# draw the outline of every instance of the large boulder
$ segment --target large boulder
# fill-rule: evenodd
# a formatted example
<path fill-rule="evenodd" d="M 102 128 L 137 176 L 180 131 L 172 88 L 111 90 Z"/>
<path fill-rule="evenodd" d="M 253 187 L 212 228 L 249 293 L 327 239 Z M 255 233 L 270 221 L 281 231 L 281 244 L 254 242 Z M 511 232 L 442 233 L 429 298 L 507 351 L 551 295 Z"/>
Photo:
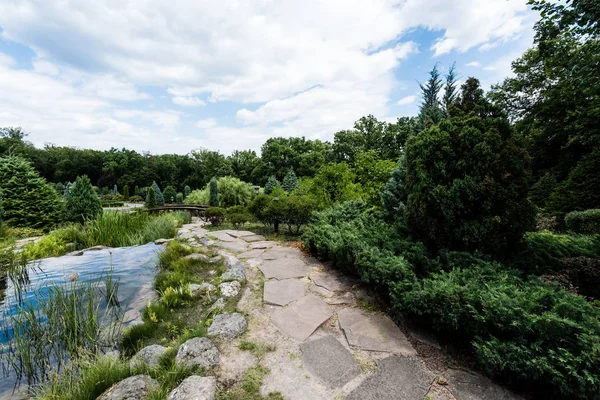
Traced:
<path fill-rule="evenodd" d="M 210 367 L 219 363 L 219 352 L 215 345 L 208 338 L 191 338 L 179 347 L 176 357 L 175 362 L 178 365 L 190 367 L 196 366 L 205 367 Z"/>
<path fill-rule="evenodd" d="M 160 345 L 155 344 L 145 347 L 138 352 L 130 361 L 130 367 L 133 368 L 140 365 L 147 365 L 151 367 L 158 367 L 160 359 L 168 349 Z"/>
<path fill-rule="evenodd" d="M 216 390 L 216 380 L 214 376 L 204 377 L 194 375 L 184 379 L 179 386 L 172 390 L 168 397 L 168 400 L 212 400 L 215 398 Z"/>
<path fill-rule="evenodd" d="M 208 334 L 211 335 L 233 338 L 243 333 L 247 328 L 247 322 L 245 316 L 239 313 L 223 313 L 215 316 L 210 327 L 208 329 Z"/>
<path fill-rule="evenodd" d="M 147 399 L 150 392 L 158 386 L 157 381 L 147 375 L 135 375 L 124 380 L 114 385 L 99 398 L 99 400 L 143 400 Z"/>

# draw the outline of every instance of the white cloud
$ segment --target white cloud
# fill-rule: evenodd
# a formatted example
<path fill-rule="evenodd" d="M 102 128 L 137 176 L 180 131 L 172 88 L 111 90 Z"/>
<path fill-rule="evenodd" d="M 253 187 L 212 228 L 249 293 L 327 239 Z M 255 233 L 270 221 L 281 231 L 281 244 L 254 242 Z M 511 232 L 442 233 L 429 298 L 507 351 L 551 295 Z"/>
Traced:
<path fill-rule="evenodd" d="M 407 96 L 400 99 L 397 103 L 399 105 L 406 105 L 414 103 L 416 99 L 416 96 L 412 95 L 413 96 Z"/>
<path fill-rule="evenodd" d="M 481 65 L 481 63 L 476 61 L 472 61 L 474 62 L 470 62 L 465 65 L 468 67 L 480 67 Z"/>
<path fill-rule="evenodd" d="M 482 68 L 485 70 L 488 71 L 493 71 L 497 68 L 496 67 L 492 65 L 489 65 Z"/>
<path fill-rule="evenodd" d="M 217 124 L 216 120 L 213 118 L 210 118 L 206 119 L 200 120 L 196 122 L 195 126 L 202 129 L 207 129 L 215 127 Z"/>
<path fill-rule="evenodd" d="M 181 106 L 192 107 L 200 107 L 205 105 L 206 103 L 202 100 L 196 97 L 190 96 L 176 96 L 172 98 L 173 103 L 177 104 Z"/>

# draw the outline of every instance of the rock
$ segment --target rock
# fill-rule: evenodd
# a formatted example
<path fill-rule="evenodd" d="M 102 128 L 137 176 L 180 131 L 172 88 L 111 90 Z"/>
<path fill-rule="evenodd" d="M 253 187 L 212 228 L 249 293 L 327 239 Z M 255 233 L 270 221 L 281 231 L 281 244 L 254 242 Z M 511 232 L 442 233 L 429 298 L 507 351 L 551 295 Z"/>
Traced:
<path fill-rule="evenodd" d="M 223 257 L 219 255 L 218 255 L 216 256 L 215 256 L 209 259 L 210 264 L 211 263 L 215 263 L 221 261 Z"/>
<path fill-rule="evenodd" d="M 251 236 L 246 236 L 242 237 L 243 240 L 249 243 L 256 242 L 260 242 L 265 241 L 265 237 L 261 235 L 249 235 Z"/>
<path fill-rule="evenodd" d="M 83 250 L 84 252 L 89 251 L 98 251 L 111 249 L 110 248 L 106 246 L 102 246 L 100 245 L 98 246 L 94 246 L 87 249 Z"/>
<path fill-rule="evenodd" d="M 274 311 L 271 318 L 271 323 L 282 332 L 295 339 L 303 341 L 311 335 L 321 324 L 329 319 L 334 314 L 329 306 L 321 299 L 313 295 L 308 295 L 285 307 L 279 308 Z"/>
<path fill-rule="evenodd" d="M 353 305 L 355 302 L 355 297 L 352 293 L 348 292 L 336 298 L 328 300 L 325 300 L 331 305 Z"/>
<path fill-rule="evenodd" d="M 84 251 L 80 250 L 79 251 L 75 251 L 67 253 L 66 256 L 82 256 L 84 253 Z"/>
<path fill-rule="evenodd" d="M 304 261 L 297 259 L 290 259 L 284 258 L 265 262 L 258 267 L 264 274 L 265 278 L 270 279 L 272 278 L 280 280 L 282 279 L 297 278 L 303 277 L 307 275 L 311 272 L 311 268 L 305 265 Z"/>
<path fill-rule="evenodd" d="M 302 258 L 302 254 L 299 250 L 291 248 L 285 247 L 275 246 L 269 250 L 264 253 L 261 257 L 266 260 L 275 260 L 283 258 Z"/>
<path fill-rule="evenodd" d="M 212 400 L 215 398 L 216 390 L 216 380 L 214 376 L 203 377 L 195 375 L 193 375 L 183 380 L 179 386 L 172 390 L 168 397 L 168 400 Z"/>
<path fill-rule="evenodd" d="M 333 336 L 329 335 L 318 339 L 302 343 L 300 347 L 302 354 L 303 365 L 308 371 L 331 388 L 335 388 L 343 386 L 359 374 L 361 370 L 351 353 L 336 339 Z"/>
<path fill-rule="evenodd" d="M 158 245 L 162 245 L 167 243 L 173 240 L 174 239 L 168 239 L 162 238 L 154 241 L 155 244 Z"/>
<path fill-rule="evenodd" d="M 249 248 L 252 249 L 265 249 L 270 248 L 276 245 L 276 242 L 270 241 L 261 241 L 257 242 L 254 242 L 249 245 Z"/>
<path fill-rule="evenodd" d="M 246 251 L 248 245 L 245 241 L 237 239 L 233 240 L 235 241 L 225 241 L 217 242 L 216 245 L 222 248 L 223 248 L 237 252 L 242 252 Z"/>
<path fill-rule="evenodd" d="M 209 309 L 209 312 L 213 312 L 223 310 L 225 307 L 225 302 L 223 298 L 218 298 L 211 306 Z"/>
<path fill-rule="evenodd" d="M 277 280 L 264 282 L 264 303 L 273 305 L 284 306 L 293 301 L 295 301 L 304 296 L 306 291 L 306 284 L 300 280 L 294 279 L 287 279 L 278 281 Z"/>
<path fill-rule="evenodd" d="M 241 288 L 240 282 L 236 281 L 231 281 L 233 282 L 226 282 L 219 285 L 220 293 L 221 291 L 222 296 L 227 297 L 232 297 L 236 296 L 239 292 Z"/>
<path fill-rule="evenodd" d="M 242 259 L 255 258 L 259 258 L 264 251 L 261 249 L 253 249 L 255 250 L 251 250 L 238 255 L 239 258 Z"/>
<path fill-rule="evenodd" d="M 463 400 L 523 400 L 522 398 L 505 389 L 500 386 L 495 384 L 488 379 L 475 373 L 468 371 L 450 369 L 444 373 L 444 377 L 448 382 L 448 388 L 453 395 L 458 399 Z"/>
<path fill-rule="evenodd" d="M 227 231 L 215 231 L 213 232 L 209 232 L 208 235 L 213 237 L 223 242 L 232 242 L 236 239 L 228 234 Z"/>
<path fill-rule="evenodd" d="M 234 280 L 241 281 L 245 280 L 244 266 L 238 260 L 237 263 L 236 263 L 232 265 L 221 275 L 221 279 L 225 281 L 230 280 Z"/>
<path fill-rule="evenodd" d="M 310 288 L 311 292 L 315 293 L 321 296 L 326 297 L 328 298 L 333 296 L 335 294 L 334 293 L 320 286 L 318 286 L 312 282 L 311 281 Z"/>
<path fill-rule="evenodd" d="M 154 388 L 158 387 L 157 381 L 147 375 L 134 375 L 114 385 L 99 398 L 99 400 L 143 400 L 147 399 L 148 395 Z"/>
<path fill-rule="evenodd" d="M 210 257 L 207 256 L 203 254 L 197 253 L 193 253 L 184 257 L 184 259 L 189 260 L 198 260 L 206 262 L 210 262 Z"/>
<path fill-rule="evenodd" d="M 379 370 L 372 376 L 364 381 L 345 399 L 349 400 L 406 400 L 423 399 L 429 388 L 434 377 L 419 360 L 405 357 L 391 356 L 378 362 Z"/>
<path fill-rule="evenodd" d="M 226 230 L 228 231 L 225 231 L 227 234 L 235 238 L 243 238 L 253 236 L 255 236 L 255 233 L 248 231 Z"/>
<path fill-rule="evenodd" d="M 385 316 L 376 314 L 368 314 L 361 310 L 354 308 L 346 308 L 338 311 L 338 320 L 341 328 L 344 332 L 350 346 L 366 350 L 387 352 L 410 356 L 416 355 L 416 352 L 405 336 L 391 319 Z"/>
<path fill-rule="evenodd" d="M 217 289 L 215 285 L 208 283 L 205 282 L 201 284 L 189 284 L 190 292 L 194 295 L 202 295 L 206 294 L 210 295 L 211 294 L 216 293 Z"/>
<path fill-rule="evenodd" d="M 197 366 L 202 367 L 210 367 L 219 363 L 219 351 L 210 339 L 202 337 L 200 338 L 193 338 L 188 340 L 179 347 L 175 360 L 176 365 L 191 367 Z"/>
<path fill-rule="evenodd" d="M 134 368 L 139 365 L 143 365 L 145 364 L 151 367 L 159 367 L 159 360 L 164 354 L 168 349 L 164 347 L 156 344 L 145 347 L 139 351 L 136 355 L 134 355 L 130 361 L 130 368 Z"/>
<path fill-rule="evenodd" d="M 234 338 L 244 332 L 247 328 L 247 322 L 245 316 L 239 313 L 223 313 L 214 317 L 212 323 L 208 329 L 208 334 L 211 335 L 221 336 L 230 338 Z"/>
<path fill-rule="evenodd" d="M 348 290 L 348 285 L 342 282 L 340 278 L 328 273 L 312 273 L 309 278 L 318 286 L 326 289 L 332 292 L 343 291 Z"/>

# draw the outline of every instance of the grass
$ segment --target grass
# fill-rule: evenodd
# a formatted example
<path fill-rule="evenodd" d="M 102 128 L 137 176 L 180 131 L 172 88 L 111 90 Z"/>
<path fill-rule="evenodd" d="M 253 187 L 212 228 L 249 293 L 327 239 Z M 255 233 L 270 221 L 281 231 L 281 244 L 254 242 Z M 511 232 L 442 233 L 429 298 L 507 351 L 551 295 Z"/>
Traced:
<path fill-rule="evenodd" d="M 258 358 L 262 358 L 267 353 L 275 351 L 276 347 L 274 346 L 276 345 L 257 342 L 247 341 L 241 341 L 238 346 L 240 350 L 248 351 L 252 354 Z"/>
<path fill-rule="evenodd" d="M 268 369 L 258 364 L 257 366 L 247 369 L 241 383 L 228 390 L 222 390 L 217 393 L 216 400 L 283 400 L 284 398 L 280 392 L 271 392 L 265 397 L 260 394 L 260 390 L 265 376 L 271 372 Z"/>

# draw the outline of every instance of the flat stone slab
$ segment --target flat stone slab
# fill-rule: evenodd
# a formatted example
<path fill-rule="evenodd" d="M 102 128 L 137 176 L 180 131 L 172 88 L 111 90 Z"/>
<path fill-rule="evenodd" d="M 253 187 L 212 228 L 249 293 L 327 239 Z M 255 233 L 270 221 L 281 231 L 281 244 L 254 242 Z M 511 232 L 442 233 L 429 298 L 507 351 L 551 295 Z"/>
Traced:
<path fill-rule="evenodd" d="M 279 259 L 277 260 L 267 261 L 257 267 L 264 273 L 265 278 L 270 279 L 274 278 L 279 280 L 293 278 L 299 278 L 307 276 L 311 271 L 312 269 L 305 264 L 302 260 L 296 259 Z"/>
<path fill-rule="evenodd" d="M 333 314 L 332 310 L 324 301 L 313 295 L 308 295 L 285 307 L 276 309 L 271 316 L 271 323 L 282 332 L 295 339 L 303 341 L 311 335 L 319 326 L 330 318 Z"/>
<path fill-rule="evenodd" d="M 283 280 L 274 280 L 265 282 L 264 287 L 264 302 L 268 304 L 284 306 L 293 301 L 297 300 L 305 295 L 306 287 L 305 283 L 296 279 L 285 279 Z"/>
<path fill-rule="evenodd" d="M 270 248 L 276 245 L 276 242 L 270 241 L 261 241 L 257 242 L 254 242 L 249 245 L 249 248 L 252 249 L 265 249 Z"/>
<path fill-rule="evenodd" d="M 310 275 L 310 279 L 315 283 L 315 285 L 319 286 L 333 292 L 344 291 L 348 289 L 348 286 L 343 282 L 336 276 L 331 274 L 315 272 Z"/>
<path fill-rule="evenodd" d="M 249 231 L 247 231 L 227 230 L 226 233 L 235 238 L 243 238 L 257 235 L 253 232 Z"/>
<path fill-rule="evenodd" d="M 241 238 L 248 243 L 265 241 L 265 237 L 261 235 L 251 235 L 249 236 L 245 236 Z"/>
<path fill-rule="evenodd" d="M 329 335 L 319 339 L 305 342 L 300 345 L 300 349 L 302 353 L 303 366 L 313 375 L 328 386 L 332 388 L 342 387 L 362 371 L 352 355 L 335 337 Z"/>
<path fill-rule="evenodd" d="M 226 232 L 228 231 L 215 231 L 213 232 L 209 232 L 208 235 L 217 239 L 224 242 L 231 242 L 235 240 L 237 240 Z"/>
<path fill-rule="evenodd" d="M 214 317 L 212 323 L 208 329 L 207 333 L 210 335 L 214 335 L 231 338 L 238 336 L 244 332 L 247 328 L 247 322 L 245 316 L 239 313 L 223 313 Z"/>
<path fill-rule="evenodd" d="M 262 249 L 252 249 L 254 250 L 247 251 L 243 253 L 238 255 L 238 258 L 242 259 L 255 258 L 259 258 L 262 254 L 265 251 Z"/>
<path fill-rule="evenodd" d="M 355 295 L 349 292 L 338 297 L 331 299 L 327 300 L 328 304 L 333 305 L 342 305 L 346 304 L 349 305 L 353 305 L 355 302 Z"/>
<path fill-rule="evenodd" d="M 125 379 L 111 387 L 111 388 L 98 398 L 101 400 L 142 400 L 147 399 L 150 392 L 158 386 L 158 382 L 149 376 L 147 375 L 136 375 Z"/>
<path fill-rule="evenodd" d="M 371 377 L 367 379 L 345 398 L 348 400 L 408 400 L 423 399 L 429 388 L 435 376 L 430 372 L 416 359 L 404 357 L 392 356 L 378 362 L 379 370 Z"/>
<path fill-rule="evenodd" d="M 328 298 L 333 296 L 335 292 L 332 292 L 320 286 L 318 286 L 312 282 L 311 281 L 310 288 L 311 292 L 315 293 Z"/>
<path fill-rule="evenodd" d="M 238 252 L 242 252 L 246 251 L 248 244 L 244 241 L 236 239 L 232 240 L 234 241 L 221 241 L 216 243 L 217 246 L 234 251 Z"/>
<path fill-rule="evenodd" d="M 464 400 L 523 400 L 523 398 L 498 385 L 495 384 L 488 379 L 478 374 L 468 371 L 450 369 L 442 375 L 448 380 L 448 388 L 457 399 Z"/>
<path fill-rule="evenodd" d="M 261 256 L 265 260 L 275 260 L 285 258 L 302 258 L 303 256 L 299 250 L 291 248 L 285 247 L 276 246 L 272 247 Z"/>
<path fill-rule="evenodd" d="M 169 395 L 167 400 L 214 400 L 216 393 L 216 378 L 213 376 L 202 377 L 197 375 L 192 375 L 182 381 L 180 385 L 173 389 Z"/>
<path fill-rule="evenodd" d="M 416 352 L 406 337 L 392 320 L 388 317 L 376 314 L 368 314 L 362 310 L 354 308 L 347 308 L 338 311 L 338 320 L 341 328 L 344 332 L 350 346 L 366 350 L 386 352 L 403 355 L 416 355 Z"/>

